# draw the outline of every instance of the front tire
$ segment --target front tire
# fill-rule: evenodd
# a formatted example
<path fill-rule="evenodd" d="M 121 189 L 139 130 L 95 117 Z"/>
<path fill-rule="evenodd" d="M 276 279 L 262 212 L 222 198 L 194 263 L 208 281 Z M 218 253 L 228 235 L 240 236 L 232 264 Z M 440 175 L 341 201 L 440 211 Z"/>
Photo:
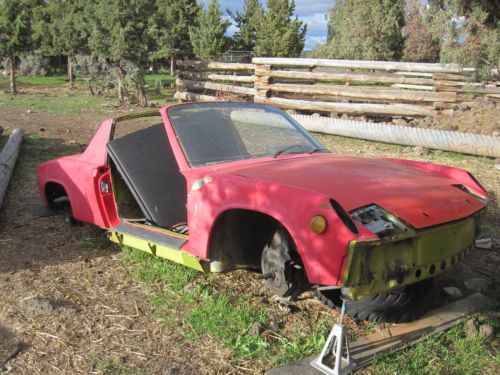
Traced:
<path fill-rule="evenodd" d="M 280 297 L 288 297 L 292 296 L 301 290 L 307 283 L 305 279 L 305 274 L 298 254 L 289 235 L 284 229 L 279 229 L 273 236 L 271 243 L 265 246 L 261 256 L 261 270 L 265 285 L 272 293 Z"/>
<path fill-rule="evenodd" d="M 377 294 L 355 301 L 347 301 L 345 312 L 353 318 L 360 320 L 366 320 L 381 323 L 401 323 L 411 321 L 419 317 L 429 310 L 432 300 L 432 289 L 433 279 L 429 279 L 405 287 L 401 290 Z M 341 293 L 339 289 L 329 290 L 321 290 L 317 289 L 316 294 L 317 298 L 329 307 L 339 309 L 342 305 Z"/>

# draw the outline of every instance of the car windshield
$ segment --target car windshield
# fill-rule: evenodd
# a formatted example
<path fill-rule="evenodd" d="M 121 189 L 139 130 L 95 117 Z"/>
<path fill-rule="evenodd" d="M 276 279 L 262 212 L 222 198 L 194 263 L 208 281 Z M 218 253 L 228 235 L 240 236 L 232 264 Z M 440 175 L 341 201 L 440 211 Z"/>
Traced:
<path fill-rule="evenodd" d="M 189 162 L 192 167 L 267 156 L 277 157 L 284 154 L 299 153 L 326 152 L 327 150 L 322 146 L 283 111 L 275 107 L 250 103 L 236 103 L 223 102 L 219 103 L 195 103 L 171 107 L 167 112 L 178 139 Z"/>

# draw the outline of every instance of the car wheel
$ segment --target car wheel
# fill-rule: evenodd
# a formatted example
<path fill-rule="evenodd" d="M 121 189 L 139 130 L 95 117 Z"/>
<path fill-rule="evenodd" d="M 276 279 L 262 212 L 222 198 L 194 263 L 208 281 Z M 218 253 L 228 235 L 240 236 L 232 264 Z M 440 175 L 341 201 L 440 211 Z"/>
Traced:
<path fill-rule="evenodd" d="M 267 287 L 272 293 L 280 297 L 287 297 L 302 289 L 306 283 L 303 268 L 299 257 L 288 234 L 282 229 L 276 231 L 270 244 L 266 245 L 261 256 L 261 266 L 262 276 Z"/>
<path fill-rule="evenodd" d="M 346 308 L 346 313 L 355 319 L 371 321 L 381 323 L 401 323 L 410 321 L 415 319 L 427 312 L 431 304 L 432 298 L 432 288 L 433 280 L 429 279 L 405 287 L 396 291 L 376 294 L 356 301 L 347 301 Z M 323 290 L 317 289 L 316 294 L 317 298 L 325 304 L 332 308 L 340 309 L 342 305 L 341 291 L 339 289 L 329 290 Z"/>
<path fill-rule="evenodd" d="M 59 204 L 58 207 L 63 217 L 65 223 L 70 226 L 77 226 L 81 225 L 81 222 L 80 222 L 73 217 L 71 206 L 68 201 Z"/>

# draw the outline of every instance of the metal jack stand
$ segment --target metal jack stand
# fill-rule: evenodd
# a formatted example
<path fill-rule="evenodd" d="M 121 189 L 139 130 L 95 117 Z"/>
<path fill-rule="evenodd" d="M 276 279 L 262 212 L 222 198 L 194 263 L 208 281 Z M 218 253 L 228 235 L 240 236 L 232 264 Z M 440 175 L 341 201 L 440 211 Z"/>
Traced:
<path fill-rule="evenodd" d="M 343 375 L 348 374 L 355 368 L 355 364 L 351 359 L 349 351 L 349 344 L 347 334 L 347 328 L 342 324 L 345 311 L 346 301 L 343 301 L 339 322 L 334 325 L 332 330 L 319 357 L 312 361 L 311 365 L 323 373 L 329 375 Z"/>

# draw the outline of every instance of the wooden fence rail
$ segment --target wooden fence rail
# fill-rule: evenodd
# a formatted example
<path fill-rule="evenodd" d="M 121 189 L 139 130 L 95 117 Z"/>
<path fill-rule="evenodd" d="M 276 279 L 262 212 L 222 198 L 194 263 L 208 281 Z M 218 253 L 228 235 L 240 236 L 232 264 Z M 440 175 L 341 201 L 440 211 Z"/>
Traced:
<path fill-rule="evenodd" d="M 489 96 L 494 100 L 500 100 L 500 88 L 498 83 L 486 86 L 473 80 L 474 70 L 458 64 L 445 64 L 369 61 L 287 58 L 259 58 L 252 59 L 252 64 L 183 60 L 177 61 L 178 74 L 176 98 L 183 100 L 205 101 L 236 96 L 242 100 L 271 104 L 294 110 L 358 115 L 419 117 L 451 114 L 463 102 L 472 103 L 477 95 Z"/>

